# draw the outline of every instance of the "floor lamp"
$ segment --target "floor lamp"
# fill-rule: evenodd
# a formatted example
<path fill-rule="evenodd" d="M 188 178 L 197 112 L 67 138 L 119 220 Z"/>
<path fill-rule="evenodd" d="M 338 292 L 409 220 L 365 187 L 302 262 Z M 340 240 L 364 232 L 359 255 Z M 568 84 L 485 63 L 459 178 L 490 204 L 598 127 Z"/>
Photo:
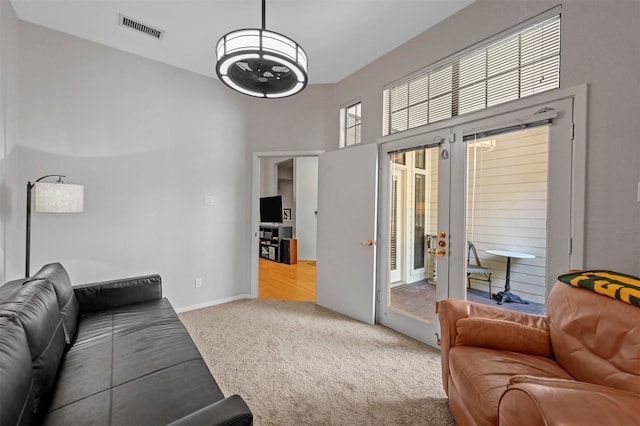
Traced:
<path fill-rule="evenodd" d="M 35 186 L 35 212 L 60 213 L 65 213 L 82 212 L 84 203 L 84 189 L 83 185 L 64 184 L 62 180 L 65 176 L 63 175 L 47 175 L 37 179 L 34 183 L 28 182 L 27 187 L 26 226 L 26 246 L 25 269 L 25 277 L 30 277 L 30 244 L 31 222 L 31 196 L 32 190 Z M 49 183 L 41 182 L 41 180 L 55 176 L 58 180 L 54 183 Z"/>

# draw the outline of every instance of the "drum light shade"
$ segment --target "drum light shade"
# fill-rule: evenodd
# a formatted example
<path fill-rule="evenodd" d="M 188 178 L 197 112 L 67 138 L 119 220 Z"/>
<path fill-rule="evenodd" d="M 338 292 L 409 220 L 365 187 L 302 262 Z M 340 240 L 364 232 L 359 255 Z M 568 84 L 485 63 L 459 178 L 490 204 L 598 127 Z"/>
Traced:
<path fill-rule="evenodd" d="M 265 29 L 265 0 L 263 2 L 262 29 L 241 29 L 227 33 L 219 40 L 216 46 L 216 53 L 217 59 L 216 72 L 220 80 L 230 88 L 246 95 L 262 98 L 279 98 L 291 96 L 301 91 L 306 87 L 308 78 L 307 69 L 307 55 L 300 45 L 286 36 Z"/>
<path fill-rule="evenodd" d="M 26 188 L 26 215 L 25 258 L 25 277 L 30 277 L 30 251 L 31 229 L 31 215 L 32 191 L 35 187 L 35 211 L 46 213 L 72 213 L 83 212 L 84 204 L 84 185 L 65 184 L 62 180 L 65 176 L 55 174 L 41 177 L 34 182 L 28 182 Z M 56 183 L 49 183 L 41 182 L 41 180 L 54 177 L 58 179 Z"/>
<path fill-rule="evenodd" d="M 84 186 L 71 184 L 57 183 L 49 183 L 39 182 L 35 184 L 35 212 L 60 213 L 66 213 L 83 212 L 84 200 Z"/>

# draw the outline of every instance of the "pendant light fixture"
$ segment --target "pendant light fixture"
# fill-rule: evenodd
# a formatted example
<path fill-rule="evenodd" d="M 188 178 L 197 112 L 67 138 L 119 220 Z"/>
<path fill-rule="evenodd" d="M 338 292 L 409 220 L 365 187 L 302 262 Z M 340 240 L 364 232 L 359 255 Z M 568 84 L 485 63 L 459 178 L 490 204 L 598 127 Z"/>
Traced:
<path fill-rule="evenodd" d="M 263 98 L 280 98 L 295 95 L 306 87 L 308 78 L 307 69 L 307 55 L 300 45 L 291 39 L 281 34 L 266 30 L 265 25 L 265 0 L 262 0 L 262 29 L 242 29 L 233 31 L 226 34 L 219 40 L 216 46 L 217 61 L 216 72 L 220 80 L 230 88 L 246 95 Z"/>

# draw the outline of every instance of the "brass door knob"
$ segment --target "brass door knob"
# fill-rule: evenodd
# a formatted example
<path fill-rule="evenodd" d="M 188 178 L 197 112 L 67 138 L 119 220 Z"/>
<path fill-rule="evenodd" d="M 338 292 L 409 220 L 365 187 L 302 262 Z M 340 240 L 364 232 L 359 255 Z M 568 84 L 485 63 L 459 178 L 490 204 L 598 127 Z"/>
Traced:
<path fill-rule="evenodd" d="M 373 241 L 371 240 L 365 240 L 367 241 L 362 241 L 361 240 L 360 245 L 365 246 L 371 246 L 373 245 Z"/>

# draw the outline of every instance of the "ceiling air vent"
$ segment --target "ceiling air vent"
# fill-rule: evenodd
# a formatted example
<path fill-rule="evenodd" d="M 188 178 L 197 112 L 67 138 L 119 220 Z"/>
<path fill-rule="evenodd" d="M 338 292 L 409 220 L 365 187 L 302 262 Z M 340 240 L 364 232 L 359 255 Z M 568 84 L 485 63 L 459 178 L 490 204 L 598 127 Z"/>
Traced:
<path fill-rule="evenodd" d="M 128 27 L 148 35 L 160 40 L 164 36 L 165 31 L 160 29 L 149 26 L 133 19 L 120 14 L 119 17 L 119 24 L 123 26 Z"/>

